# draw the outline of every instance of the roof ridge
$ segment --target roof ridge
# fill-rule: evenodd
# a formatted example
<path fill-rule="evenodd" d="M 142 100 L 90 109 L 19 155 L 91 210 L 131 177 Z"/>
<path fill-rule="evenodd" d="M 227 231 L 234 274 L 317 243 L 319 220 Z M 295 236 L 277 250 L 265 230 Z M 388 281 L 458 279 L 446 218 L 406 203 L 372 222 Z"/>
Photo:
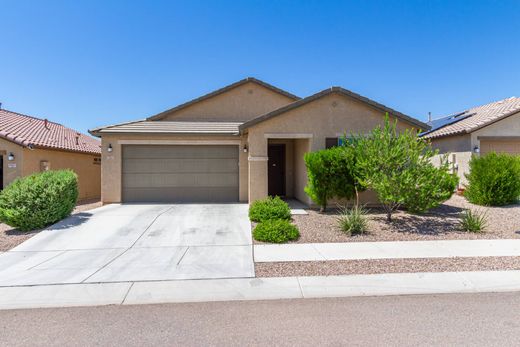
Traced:
<path fill-rule="evenodd" d="M 46 118 L 41 118 L 34 116 L 29 115 L 14 111 L 4 108 L 1 108 L 0 111 L 4 111 L 18 115 L 24 117 L 31 118 L 37 120 L 43 121 L 47 120 L 48 123 L 50 123 L 65 127 L 65 126 L 61 124 L 50 120 Z"/>

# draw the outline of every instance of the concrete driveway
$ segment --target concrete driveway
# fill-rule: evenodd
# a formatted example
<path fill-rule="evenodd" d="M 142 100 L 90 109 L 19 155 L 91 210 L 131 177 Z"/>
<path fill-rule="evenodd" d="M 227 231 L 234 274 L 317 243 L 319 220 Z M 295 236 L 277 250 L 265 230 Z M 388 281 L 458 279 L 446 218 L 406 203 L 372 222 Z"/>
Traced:
<path fill-rule="evenodd" d="M 48 228 L 10 251 L 0 255 L 0 286 L 137 281 L 187 279 L 254 277 L 251 231 L 247 213 L 249 207 L 245 204 L 114 204 L 74 215 Z"/>

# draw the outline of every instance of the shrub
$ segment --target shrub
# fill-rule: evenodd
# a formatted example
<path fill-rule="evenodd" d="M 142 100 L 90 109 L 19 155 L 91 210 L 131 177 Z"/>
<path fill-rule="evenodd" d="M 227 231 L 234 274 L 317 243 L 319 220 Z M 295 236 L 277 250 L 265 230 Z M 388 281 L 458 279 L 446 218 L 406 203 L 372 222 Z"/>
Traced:
<path fill-rule="evenodd" d="M 453 194 L 459 179 L 449 172 L 447 160 L 443 160 L 441 166 L 437 168 L 430 161 L 438 152 L 432 150 L 430 145 L 426 140 L 419 138 L 414 130 L 397 131 L 395 122 L 391 125 L 387 113 L 383 127 L 379 126 L 367 135 L 357 135 L 353 137 L 351 146 L 355 149 L 356 163 L 356 176 L 364 186 L 375 191 L 387 215 L 387 221 L 392 222 L 392 213 L 403 205 L 414 212 L 422 212 L 439 205 Z"/>
<path fill-rule="evenodd" d="M 462 230 L 470 232 L 481 233 L 479 232 L 484 232 L 487 225 L 487 213 L 478 211 L 473 211 L 467 208 L 461 215 L 460 225 Z"/>
<path fill-rule="evenodd" d="M 480 205 L 491 206 L 500 206 L 510 204 L 516 202 L 520 195 L 520 158 L 505 154 L 490 153 L 481 157 L 473 156 L 469 163 L 470 171 L 466 176 L 468 183 L 466 187 L 465 196 L 470 202 Z"/>
<path fill-rule="evenodd" d="M 275 219 L 273 220 L 267 220 L 258 224 L 255 228 L 253 232 L 253 236 L 255 240 L 274 243 L 283 243 L 288 241 L 297 239 L 299 236 L 299 232 L 296 226 L 292 225 L 289 221 L 281 219 Z"/>
<path fill-rule="evenodd" d="M 353 171 L 355 158 L 352 149 L 345 147 L 335 147 L 328 149 L 306 153 L 304 158 L 307 169 L 308 179 L 308 183 L 305 189 L 306 194 L 319 206 L 321 211 L 325 210 L 327 206 L 327 201 L 332 198 L 340 198 L 350 199 L 355 195 L 357 186 Z"/>
<path fill-rule="evenodd" d="M 73 171 L 67 170 L 60 171 L 48 171 L 31 175 L 26 177 L 17 179 L 7 187 L 0 194 L 0 221 L 23 231 L 27 231 L 42 228 L 54 223 L 70 215 L 75 206 L 78 194 L 77 177 Z"/>
<path fill-rule="evenodd" d="M 265 199 L 255 201 L 251 205 L 249 209 L 249 217 L 251 221 L 256 222 L 262 222 L 267 220 L 276 219 L 280 219 L 289 220 L 291 217 L 291 213 L 288 204 L 278 197 L 269 197 Z"/>
<path fill-rule="evenodd" d="M 356 205 L 352 209 L 344 208 L 338 218 L 339 225 L 342 231 L 343 231 L 349 235 L 362 234 L 366 233 L 368 228 L 368 224 L 367 211 L 362 207 Z"/>

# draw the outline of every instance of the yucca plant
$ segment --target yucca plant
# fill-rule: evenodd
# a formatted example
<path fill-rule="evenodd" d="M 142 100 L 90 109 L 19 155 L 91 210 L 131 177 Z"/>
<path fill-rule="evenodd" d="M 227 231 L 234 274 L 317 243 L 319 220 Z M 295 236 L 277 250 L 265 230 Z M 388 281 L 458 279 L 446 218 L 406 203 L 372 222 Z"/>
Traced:
<path fill-rule="evenodd" d="M 487 227 L 487 213 L 484 211 L 474 211 L 470 209 L 466 209 L 461 215 L 460 225 L 462 230 L 475 233 L 480 233 L 484 232 Z"/>
<path fill-rule="evenodd" d="M 368 219 L 367 215 L 368 211 L 363 207 L 357 205 L 351 208 L 343 207 L 340 215 L 338 218 L 338 222 L 340 227 L 342 231 L 349 235 L 363 234 L 367 232 L 368 228 Z"/>

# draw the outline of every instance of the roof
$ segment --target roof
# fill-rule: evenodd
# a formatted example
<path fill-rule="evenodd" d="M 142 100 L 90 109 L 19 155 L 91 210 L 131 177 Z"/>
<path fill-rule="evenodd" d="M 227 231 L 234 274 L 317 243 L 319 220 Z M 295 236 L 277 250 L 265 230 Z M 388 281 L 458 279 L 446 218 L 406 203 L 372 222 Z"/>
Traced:
<path fill-rule="evenodd" d="M 514 97 L 505 99 L 469 109 L 450 116 L 444 117 L 431 122 L 432 130 L 421 135 L 426 138 L 436 138 L 461 134 L 470 133 L 514 114 L 520 112 L 520 98 Z"/>
<path fill-rule="evenodd" d="M 7 110 L 0 108 L 0 138 L 4 139 L 25 147 L 47 148 L 85 153 L 101 154 L 100 141 L 77 131 L 57 123 Z"/>
<path fill-rule="evenodd" d="M 179 105 L 175 107 L 164 111 L 156 115 L 147 118 L 147 120 L 158 120 L 164 118 L 168 114 L 185 108 L 189 106 L 202 101 L 213 97 L 250 82 L 255 83 L 273 91 L 294 100 L 299 100 L 299 97 L 288 92 L 253 77 L 248 77 L 239 81 L 209 93 L 194 99 Z"/>
<path fill-rule="evenodd" d="M 389 114 L 422 130 L 430 129 L 428 125 L 418 120 L 372 100 L 341 87 L 331 87 L 329 88 L 310 96 L 299 100 L 263 115 L 246 122 L 239 127 L 241 131 L 246 129 L 259 123 L 282 114 L 328 95 L 335 93 L 347 96 L 356 99 L 384 112 L 388 112 Z"/>
<path fill-rule="evenodd" d="M 204 134 L 227 135 L 238 135 L 240 122 L 200 122 L 178 121 L 152 121 L 142 120 L 140 121 L 131 122 L 90 130 L 90 133 L 97 136 L 108 133 L 155 133 L 188 134 Z"/>

